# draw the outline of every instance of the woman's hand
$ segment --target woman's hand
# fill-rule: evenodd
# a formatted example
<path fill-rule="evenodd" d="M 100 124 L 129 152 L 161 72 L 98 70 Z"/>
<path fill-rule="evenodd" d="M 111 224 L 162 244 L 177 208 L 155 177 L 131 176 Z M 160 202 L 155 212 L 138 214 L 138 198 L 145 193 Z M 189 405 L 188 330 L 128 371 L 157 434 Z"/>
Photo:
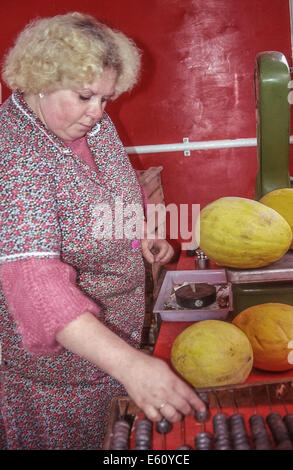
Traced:
<path fill-rule="evenodd" d="M 147 418 L 153 421 L 159 421 L 164 417 L 172 422 L 180 421 L 183 415 L 188 415 L 193 414 L 194 410 L 205 411 L 205 405 L 198 397 L 191 387 L 178 377 L 169 367 L 165 362 L 144 353 L 138 353 L 138 355 L 129 367 L 127 375 L 123 381 L 129 395 L 143 412 Z"/>
<path fill-rule="evenodd" d="M 85 312 L 58 332 L 56 338 L 59 343 L 69 350 L 93 363 L 115 378 L 124 385 L 130 396 L 143 411 L 148 418 L 155 421 L 164 416 L 171 421 L 179 421 L 183 415 L 191 413 L 193 409 L 204 411 L 206 406 L 197 396 L 193 389 L 177 376 L 163 360 L 150 356 L 132 347 L 115 334 L 89 312 Z"/>
<path fill-rule="evenodd" d="M 141 240 L 142 253 L 144 257 L 148 262 L 152 264 L 155 262 L 162 264 L 166 264 L 171 260 L 174 255 L 174 251 L 172 246 L 164 239 L 145 239 L 147 238 Z"/>

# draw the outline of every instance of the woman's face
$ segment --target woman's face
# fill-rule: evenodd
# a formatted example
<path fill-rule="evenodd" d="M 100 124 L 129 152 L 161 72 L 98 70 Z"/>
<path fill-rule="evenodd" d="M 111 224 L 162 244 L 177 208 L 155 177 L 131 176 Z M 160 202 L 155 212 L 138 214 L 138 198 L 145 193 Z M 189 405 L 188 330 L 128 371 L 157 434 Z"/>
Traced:
<path fill-rule="evenodd" d="M 117 72 L 113 69 L 104 69 L 102 74 L 90 84 L 78 88 L 58 90 L 47 94 L 40 98 L 38 95 L 37 113 L 48 129 L 49 129 L 62 139 L 66 141 L 72 141 L 82 137 L 101 119 L 108 100 L 114 95 L 117 78 Z"/>

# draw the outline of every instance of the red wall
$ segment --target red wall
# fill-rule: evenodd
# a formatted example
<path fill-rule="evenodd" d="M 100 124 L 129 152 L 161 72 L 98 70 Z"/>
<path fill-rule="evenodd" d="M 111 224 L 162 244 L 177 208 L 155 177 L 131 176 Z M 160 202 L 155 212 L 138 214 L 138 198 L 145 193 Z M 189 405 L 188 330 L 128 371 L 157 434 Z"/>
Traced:
<path fill-rule="evenodd" d="M 283 52 L 291 66 L 289 0 L 82 0 L 69 0 L 44 2 L 36 1 L 9 0 L 1 3 L 0 10 L 1 17 L 0 50 L 4 52 L 11 44 L 18 31 L 31 19 L 37 16 L 47 16 L 77 10 L 92 14 L 130 35 L 143 51 L 143 69 L 140 83 L 132 94 L 123 96 L 109 106 L 108 110 L 117 126 L 125 146 L 174 143 L 182 142 L 183 137 L 189 137 L 190 141 L 200 141 L 256 137 L 253 80 L 253 73 L 256 54 L 262 51 L 275 50 Z M 130 157 L 135 168 L 163 165 L 164 169 L 162 175 L 166 203 L 199 203 L 203 206 L 215 199 L 227 195 L 253 197 L 255 177 L 257 168 L 256 148 L 192 151 L 190 157 L 185 157 L 182 152 L 135 156 Z M 8 96 L 8 92 L 3 86 L 3 100 Z"/>

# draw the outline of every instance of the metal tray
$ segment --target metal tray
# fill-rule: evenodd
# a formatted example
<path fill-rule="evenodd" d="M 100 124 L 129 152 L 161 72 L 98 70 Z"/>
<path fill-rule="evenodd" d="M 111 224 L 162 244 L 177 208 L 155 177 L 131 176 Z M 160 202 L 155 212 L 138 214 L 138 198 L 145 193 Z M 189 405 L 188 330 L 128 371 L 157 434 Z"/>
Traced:
<path fill-rule="evenodd" d="M 236 283 L 245 283 L 262 282 L 266 282 L 287 280 L 293 280 L 293 251 L 291 250 L 286 253 L 281 259 L 265 267 L 253 269 L 244 269 L 246 270 L 231 268 L 226 268 L 226 274 L 227 282 Z"/>
<path fill-rule="evenodd" d="M 155 313 L 159 313 L 163 321 L 181 321 L 200 321 L 210 319 L 220 319 L 224 320 L 227 316 L 229 312 L 229 307 L 225 308 L 221 308 L 216 302 L 213 304 L 204 308 L 191 310 L 181 308 L 170 310 L 166 310 L 165 305 L 169 301 L 174 285 L 181 284 L 185 282 L 206 282 L 216 286 L 218 285 L 227 284 L 225 269 L 213 270 L 198 270 L 194 271 L 190 270 L 182 271 L 167 271 L 158 296 L 153 311 Z"/>

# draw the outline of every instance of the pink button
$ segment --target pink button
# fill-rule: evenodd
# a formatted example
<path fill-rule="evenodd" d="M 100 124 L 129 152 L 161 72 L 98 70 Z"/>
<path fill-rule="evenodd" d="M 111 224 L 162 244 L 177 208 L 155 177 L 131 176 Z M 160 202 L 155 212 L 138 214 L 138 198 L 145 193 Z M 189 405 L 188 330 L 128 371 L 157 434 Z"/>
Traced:
<path fill-rule="evenodd" d="M 132 248 L 134 249 L 138 248 L 140 244 L 139 240 L 133 240 L 131 244 Z"/>

